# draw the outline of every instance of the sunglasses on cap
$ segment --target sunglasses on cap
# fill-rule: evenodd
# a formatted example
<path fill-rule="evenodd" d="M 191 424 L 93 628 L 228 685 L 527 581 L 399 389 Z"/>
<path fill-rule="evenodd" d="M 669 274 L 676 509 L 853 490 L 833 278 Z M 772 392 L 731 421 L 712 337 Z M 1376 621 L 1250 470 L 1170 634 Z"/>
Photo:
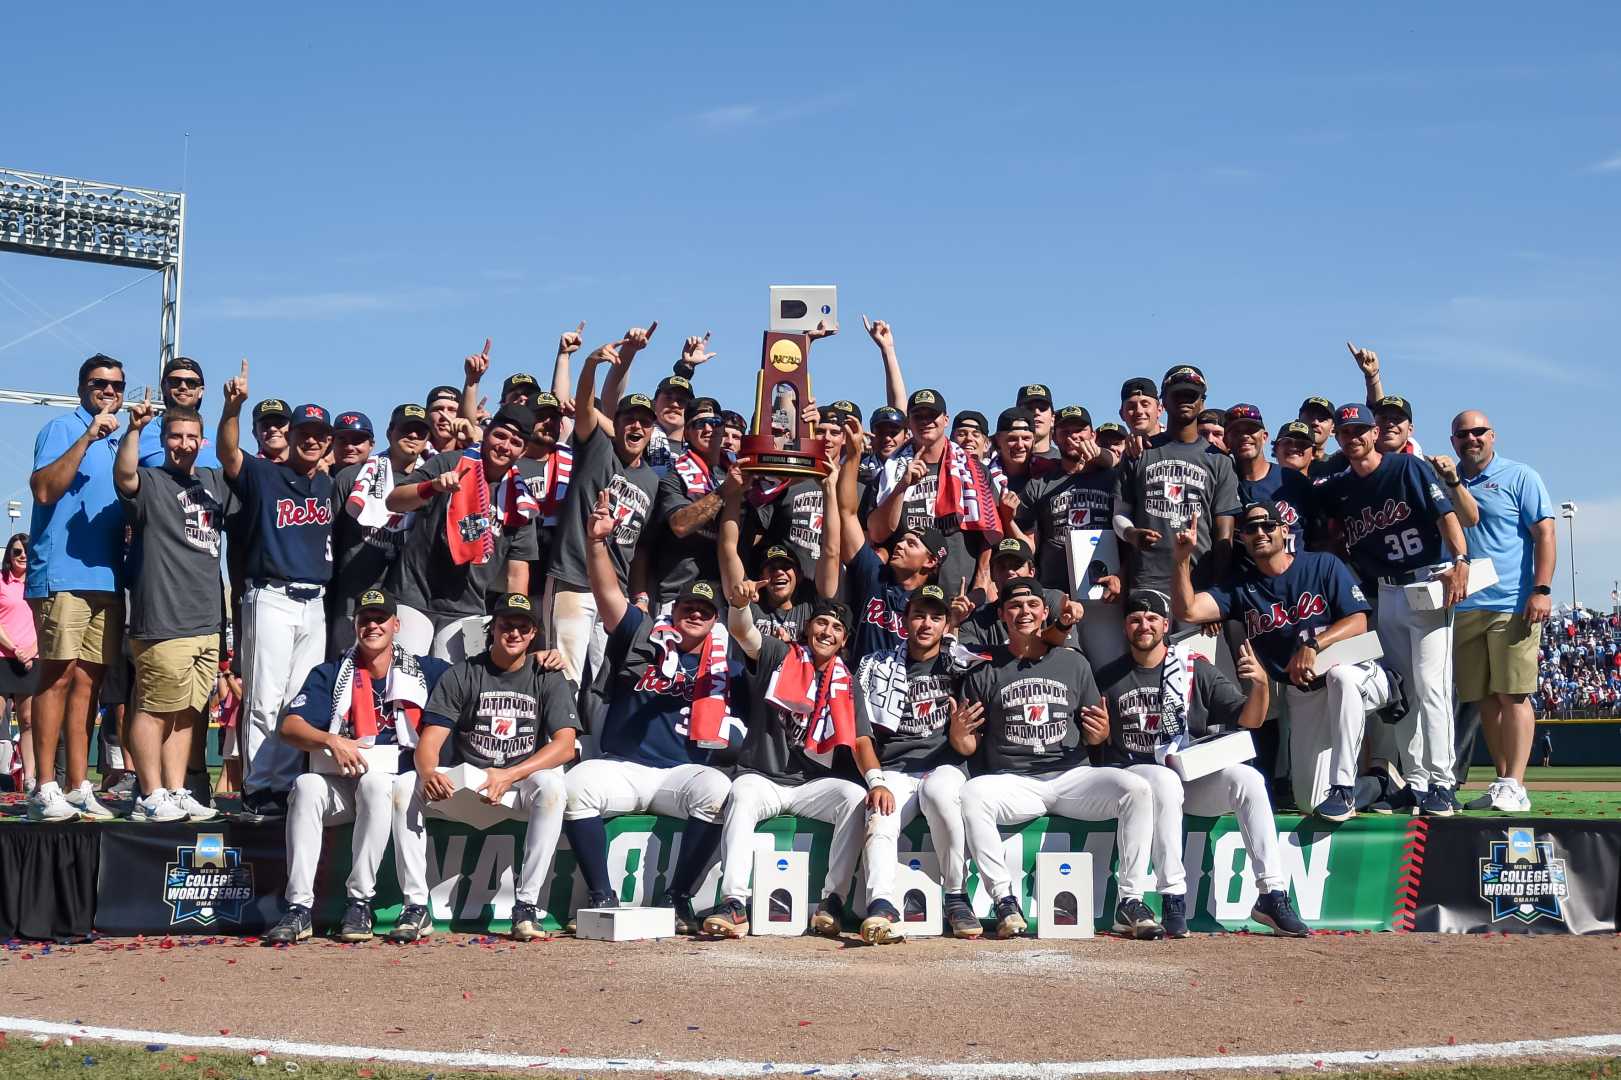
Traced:
<path fill-rule="evenodd" d="M 1459 439 L 1467 437 L 1481 438 L 1492 430 L 1490 427 L 1482 426 L 1466 428 L 1453 431 L 1452 436 Z"/>
<path fill-rule="evenodd" d="M 1251 535 L 1266 531 L 1271 531 L 1282 527 L 1282 522 L 1269 518 L 1245 520 L 1237 524 L 1237 531 L 1242 534 Z"/>

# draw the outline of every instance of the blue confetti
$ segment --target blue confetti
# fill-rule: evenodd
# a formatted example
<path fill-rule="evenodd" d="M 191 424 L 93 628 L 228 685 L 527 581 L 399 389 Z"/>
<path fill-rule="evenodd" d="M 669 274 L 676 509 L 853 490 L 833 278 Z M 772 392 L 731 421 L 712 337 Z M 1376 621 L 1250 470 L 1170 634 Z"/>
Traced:
<path fill-rule="evenodd" d="M 148 1052 L 156 1053 L 161 1052 L 167 1049 L 166 1044 L 156 1043 L 150 1043 L 145 1045 L 144 1049 Z"/>
<path fill-rule="evenodd" d="M 82 1059 L 82 1065 L 85 1067 L 93 1067 L 98 1063 L 92 1055 L 85 1055 Z"/>

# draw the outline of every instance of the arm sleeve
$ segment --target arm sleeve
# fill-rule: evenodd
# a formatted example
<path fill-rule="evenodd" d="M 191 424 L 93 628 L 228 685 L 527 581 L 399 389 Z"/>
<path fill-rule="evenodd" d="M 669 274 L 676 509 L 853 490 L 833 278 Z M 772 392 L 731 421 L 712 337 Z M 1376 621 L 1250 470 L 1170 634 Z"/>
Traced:
<path fill-rule="evenodd" d="M 1519 488 L 1519 500 L 1521 523 L 1527 527 L 1554 517 L 1554 509 L 1550 496 L 1540 475 L 1529 468 L 1524 468 Z"/>
<path fill-rule="evenodd" d="M 1210 465 L 1213 475 L 1214 484 L 1211 496 L 1212 516 L 1236 516 L 1240 508 L 1240 504 L 1236 474 L 1230 459 L 1224 456 L 1212 458 Z"/>
<path fill-rule="evenodd" d="M 335 663 L 318 665 L 310 670 L 299 691 L 289 702 L 284 712 L 288 715 L 297 715 L 313 728 L 324 731 L 329 730 L 333 705 Z M 362 671 L 358 677 L 366 677 Z"/>
<path fill-rule="evenodd" d="M 864 543 L 847 566 L 847 579 L 852 601 L 857 610 L 856 617 L 860 619 L 860 612 L 870 600 L 881 592 L 883 565 L 868 543 Z"/>
<path fill-rule="evenodd" d="M 1236 598 L 1236 590 L 1231 582 L 1225 582 L 1211 585 L 1205 592 L 1216 605 L 1223 619 L 1232 617 Z"/>
<path fill-rule="evenodd" d="M 654 520 L 667 523 L 672 514 L 693 503 L 679 474 L 673 468 L 659 480 L 653 514 Z"/>
<path fill-rule="evenodd" d="M 1436 519 L 1454 510 L 1452 503 L 1442 489 L 1439 478 L 1428 461 L 1415 455 L 1399 455 L 1400 459 L 1408 462 L 1408 487 L 1416 505 L 1426 506 Z"/>
<path fill-rule="evenodd" d="M 465 663 L 453 666 L 440 677 L 434 687 L 423 713 L 423 723 L 454 729 L 461 714 L 467 697 L 469 666 Z"/>
<path fill-rule="evenodd" d="M 643 611 L 634 605 L 628 605 L 624 614 L 614 631 L 607 636 L 605 651 L 605 665 L 610 672 L 616 670 L 624 664 L 629 651 L 638 636 L 638 632 L 647 617 Z"/>
<path fill-rule="evenodd" d="M 1194 672 L 1195 692 L 1201 701 L 1207 722 L 1228 726 L 1236 724 L 1246 702 L 1246 696 L 1215 667 L 1201 658 L 1196 658 Z"/>
<path fill-rule="evenodd" d="M 555 735 L 563 730 L 581 730 L 582 726 L 576 707 L 577 692 L 573 683 L 560 671 L 547 671 L 540 674 L 537 697 L 541 704 L 547 735 Z"/>
<path fill-rule="evenodd" d="M 276 467 L 243 448 L 241 452 L 241 466 L 235 478 L 226 477 L 233 489 L 245 503 L 249 500 L 260 488 L 264 469 Z"/>
<path fill-rule="evenodd" d="M 84 429 L 77 432 L 72 431 L 65 418 L 58 418 L 45 425 L 36 436 L 34 455 L 33 470 L 36 471 L 55 462 L 79 436 Z"/>

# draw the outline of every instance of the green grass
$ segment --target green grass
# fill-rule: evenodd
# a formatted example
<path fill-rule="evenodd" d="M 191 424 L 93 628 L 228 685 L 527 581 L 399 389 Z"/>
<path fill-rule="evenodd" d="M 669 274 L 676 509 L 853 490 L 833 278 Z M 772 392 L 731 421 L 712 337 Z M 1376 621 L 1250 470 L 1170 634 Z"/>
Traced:
<path fill-rule="evenodd" d="M 1527 816 L 1560 819 L 1621 819 L 1621 791 L 1559 791 L 1535 790 L 1530 792 L 1532 809 Z M 1507 815 L 1494 811 L 1466 811 L 1461 816 L 1473 818 L 1500 818 Z M 1459 801 L 1466 804 L 1484 789 L 1472 787 L 1459 793 Z"/>
<path fill-rule="evenodd" d="M 1554 766 L 1546 768 L 1533 765 L 1527 769 L 1526 780 L 1562 783 L 1610 782 L 1621 782 L 1621 766 Z M 1483 774 L 1490 772 L 1490 768 L 1480 769 L 1476 769 Z M 1489 783 L 1490 776 L 1484 778 Z"/>

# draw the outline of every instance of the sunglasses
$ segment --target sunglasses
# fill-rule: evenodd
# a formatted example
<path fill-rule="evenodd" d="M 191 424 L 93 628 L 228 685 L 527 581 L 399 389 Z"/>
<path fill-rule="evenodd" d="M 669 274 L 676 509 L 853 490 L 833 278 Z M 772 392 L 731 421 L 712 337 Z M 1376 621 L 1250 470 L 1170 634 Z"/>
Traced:
<path fill-rule="evenodd" d="M 204 384 L 201 379 L 193 378 L 172 377 L 167 380 L 167 384 L 170 389 L 183 390 L 193 390 L 202 388 Z"/>
<path fill-rule="evenodd" d="M 1271 531 L 1281 527 L 1282 523 L 1278 521 L 1269 519 L 1259 519 L 1255 520 L 1249 520 L 1239 523 L 1238 530 L 1241 534 L 1252 535 L 1267 531 Z"/>
<path fill-rule="evenodd" d="M 13 548 L 7 551 L 7 558 L 15 558 L 24 557 L 26 554 L 25 550 L 19 547 L 20 548 Z"/>
<path fill-rule="evenodd" d="M 1452 433 L 1453 437 L 1461 439 L 1467 437 L 1482 438 L 1493 429 L 1483 426 L 1469 428 L 1456 430 Z"/>
<path fill-rule="evenodd" d="M 126 385 L 124 380 L 113 380 L 102 378 L 91 378 L 86 380 L 88 386 L 93 390 L 100 391 L 112 389 L 122 393 Z"/>

